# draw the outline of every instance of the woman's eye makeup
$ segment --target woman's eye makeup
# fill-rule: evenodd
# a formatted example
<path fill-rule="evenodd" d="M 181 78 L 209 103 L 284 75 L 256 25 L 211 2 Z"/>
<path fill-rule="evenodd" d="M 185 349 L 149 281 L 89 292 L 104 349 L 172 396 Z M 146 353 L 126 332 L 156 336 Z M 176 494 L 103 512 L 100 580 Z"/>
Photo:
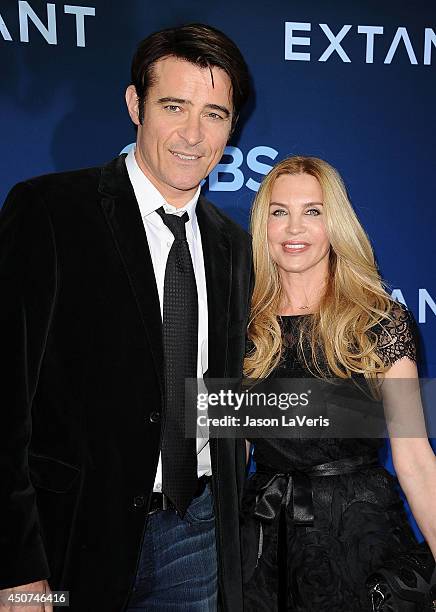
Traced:
<path fill-rule="evenodd" d="M 276 207 L 275 208 L 271 208 L 270 213 L 273 216 L 277 217 L 284 216 L 289 214 L 288 210 L 286 208 Z M 321 208 L 319 207 L 311 207 L 309 208 L 308 208 L 303 211 L 304 215 L 311 216 L 318 216 L 322 214 Z"/>
<path fill-rule="evenodd" d="M 278 217 L 278 216 L 282 216 L 287 214 L 287 210 L 283 208 L 276 208 L 271 210 L 271 215 Z"/>

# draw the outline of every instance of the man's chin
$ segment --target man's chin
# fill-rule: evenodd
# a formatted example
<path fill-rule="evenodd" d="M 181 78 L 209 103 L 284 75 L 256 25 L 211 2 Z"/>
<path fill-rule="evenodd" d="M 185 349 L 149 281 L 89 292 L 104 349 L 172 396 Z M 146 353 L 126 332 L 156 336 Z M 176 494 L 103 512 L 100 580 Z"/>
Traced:
<path fill-rule="evenodd" d="M 172 186 L 175 190 L 184 192 L 195 191 L 199 186 L 201 184 L 202 178 L 196 178 L 196 179 L 189 181 L 174 181 L 173 185 Z"/>

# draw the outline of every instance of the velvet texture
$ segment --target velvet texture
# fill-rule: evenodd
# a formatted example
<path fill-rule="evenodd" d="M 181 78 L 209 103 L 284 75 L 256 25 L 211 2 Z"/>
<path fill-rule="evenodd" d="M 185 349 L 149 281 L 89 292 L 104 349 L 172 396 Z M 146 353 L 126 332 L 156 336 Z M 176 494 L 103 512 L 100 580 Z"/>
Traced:
<path fill-rule="evenodd" d="M 121 156 L 105 167 L 40 177 L 17 185 L 9 195 L 0 217 L 1 344 L 0 476 L 2 519 L 0 526 L 0 589 L 47 578 L 52 588 L 70 590 L 71 611 L 119 612 L 125 608 L 134 579 L 160 448 L 161 423 L 149 420 L 150 414 L 163 411 L 163 354 L 160 310 L 153 269 L 140 212 Z M 239 377 L 242 368 L 251 279 L 251 251 L 249 235 L 201 196 L 196 210 L 203 243 L 209 310 L 209 377 Z M 244 447 L 240 440 L 214 440 L 211 445 L 219 566 L 220 597 L 223 610 L 242 610 L 238 506 L 244 479 Z"/>

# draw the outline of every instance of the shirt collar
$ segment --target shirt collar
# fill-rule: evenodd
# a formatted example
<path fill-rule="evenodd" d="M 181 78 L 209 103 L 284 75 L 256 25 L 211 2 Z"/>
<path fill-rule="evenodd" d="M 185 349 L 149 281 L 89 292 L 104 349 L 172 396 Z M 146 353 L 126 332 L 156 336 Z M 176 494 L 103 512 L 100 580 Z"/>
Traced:
<path fill-rule="evenodd" d="M 149 217 L 147 220 L 159 227 L 163 226 L 163 220 L 157 215 L 151 215 L 162 205 L 166 213 L 180 215 L 187 211 L 194 235 L 195 238 L 197 234 L 197 226 L 196 207 L 200 193 L 201 187 L 199 184 L 197 191 L 188 203 L 180 209 L 168 203 L 158 190 L 141 170 L 135 158 L 135 148 L 132 148 L 125 159 L 126 166 L 128 173 L 140 210 L 142 218 Z"/>

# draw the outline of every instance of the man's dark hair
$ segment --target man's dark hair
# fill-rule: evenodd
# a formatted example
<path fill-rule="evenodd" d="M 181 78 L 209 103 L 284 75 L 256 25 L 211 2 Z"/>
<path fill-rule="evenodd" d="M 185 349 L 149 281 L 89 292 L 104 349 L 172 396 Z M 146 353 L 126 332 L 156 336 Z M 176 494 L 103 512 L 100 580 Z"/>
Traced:
<path fill-rule="evenodd" d="M 147 37 L 139 44 L 133 59 L 131 69 L 131 82 L 135 87 L 139 102 L 139 120 L 141 124 L 144 116 L 144 105 L 148 90 L 154 81 L 154 74 L 153 67 L 158 60 L 172 56 L 189 62 L 202 68 L 210 68 L 217 67 L 225 71 L 230 79 L 232 88 L 233 111 L 232 130 L 235 126 L 240 111 L 247 99 L 250 91 L 250 79 L 247 66 L 241 53 L 233 41 L 220 31 L 210 26 L 202 24 L 190 24 L 156 32 Z"/>

